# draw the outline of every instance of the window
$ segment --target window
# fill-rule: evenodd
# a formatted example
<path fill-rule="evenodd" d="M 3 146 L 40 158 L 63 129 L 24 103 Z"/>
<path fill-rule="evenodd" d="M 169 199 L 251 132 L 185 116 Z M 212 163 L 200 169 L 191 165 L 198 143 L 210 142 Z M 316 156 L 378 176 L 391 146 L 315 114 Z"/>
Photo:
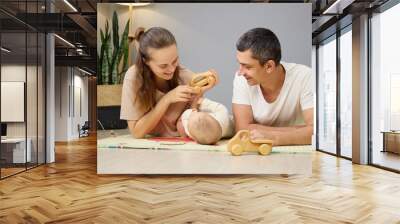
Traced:
<path fill-rule="evenodd" d="M 400 34 L 397 29 L 400 18 L 400 3 L 393 7 L 379 14 L 375 14 L 371 19 L 371 41 L 372 39 L 371 60 L 372 69 L 371 74 L 371 97 L 370 102 L 372 110 L 370 115 L 372 124 L 371 126 L 372 148 L 372 163 L 378 165 L 393 169 L 400 170 L 400 131 L 400 98 L 400 67 L 398 54 L 400 51 Z"/>
<path fill-rule="evenodd" d="M 4 178 L 11 175 L 18 173 L 45 163 L 45 61 L 46 57 L 45 46 L 45 34 L 5 13 L 0 11 L 0 17 L 4 20 L 0 25 L 0 79 L 1 83 L 0 88 L 3 97 L 11 95 L 15 97 L 8 97 L 8 102 L 2 101 L 0 108 L 1 114 L 6 115 L 1 118 L 1 125 L 6 128 L 2 131 L 2 138 L 0 146 L 0 178 Z M 46 2 L 42 1 L 27 2 L 25 1 L 2 1 L 1 6 L 9 6 L 15 9 L 17 7 L 21 16 L 27 13 L 38 13 L 42 11 L 41 7 Z M 19 109 L 12 110 L 11 111 L 10 107 Z"/>
<path fill-rule="evenodd" d="M 336 153 L 336 36 L 334 35 L 325 42 L 319 45 L 318 52 L 318 100 L 318 149 L 332 153 Z"/>
<path fill-rule="evenodd" d="M 352 37 L 351 26 L 349 26 L 343 30 L 340 39 L 340 123 L 340 144 L 341 142 L 340 151 L 342 156 L 350 158 L 352 157 Z"/>

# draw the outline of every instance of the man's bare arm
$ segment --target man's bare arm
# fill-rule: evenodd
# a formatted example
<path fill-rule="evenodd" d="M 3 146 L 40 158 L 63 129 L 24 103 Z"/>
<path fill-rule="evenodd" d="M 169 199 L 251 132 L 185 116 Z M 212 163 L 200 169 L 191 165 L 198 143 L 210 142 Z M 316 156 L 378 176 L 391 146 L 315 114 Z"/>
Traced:
<path fill-rule="evenodd" d="M 274 140 L 274 145 L 302 145 L 311 144 L 311 139 L 313 132 L 313 113 L 314 109 L 310 108 L 303 111 L 303 116 L 305 121 L 305 125 L 289 127 L 276 127 L 266 126 L 258 124 L 252 124 L 248 125 L 249 129 L 251 132 L 251 136 L 253 139 L 262 138 Z"/>
<path fill-rule="evenodd" d="M 259 124 L 255 124 L 252 112 L 251 106 L 242 104 L 232 104 L 232 108 L 235 122 L 235 126 L 236 132 L 240 130 L 250 130 L 253 139 L 262 138 L 274 140 L 274 145 L 300 145 L 311 144 L 311 138 L 313 133 L 313 129 L 314 115 L 313 117 L 314 110 L 313 108 L 307 109 L 303 111 L 303 115 L 305 123 L 305 125 L 299 125 L 287 127 L 277 127 L 267 126 Z"/>
<path fill-rule="evenodd" d="M 249 129 L 249 125 L 253 123 L 254 123 L 253 115 L 251 106 L 250 105 L 238 104 L 234 104 L 233 102 L 232 107 L 234 117 L 235 125 L 235 130 L 237 133 L 240 129 L 241 130 Z"/>
<path fill-rule="evenodd" d="M 302 128 L 306 127 L 308 125 L 297 125 L 285 127 L 277 127 L 262 125 L 254 123 L 249 125 L 249 129 L 259 129 L 263 131 L 281 131 L 279 132 L 293 131 Z"/>

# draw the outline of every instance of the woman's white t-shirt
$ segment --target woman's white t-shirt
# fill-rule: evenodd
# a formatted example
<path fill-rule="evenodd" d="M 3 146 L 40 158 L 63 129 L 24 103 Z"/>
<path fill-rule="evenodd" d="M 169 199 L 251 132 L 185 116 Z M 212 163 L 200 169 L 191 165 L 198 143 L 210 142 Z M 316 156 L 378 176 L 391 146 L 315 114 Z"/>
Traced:
<path fill-rule="evenodd" d="M 314 107 L 314 98 L 313 81 L 311 69 L 306 66 L 298 64 L 281 62 L 281 63 L 285 70 L 285 78 L 283 86 L 276 100 L 272 103 L 268 103 L 263 96 L 260 85 L 256 85 L 252 86 L 248 85 L 247 81 L 243 76 L 235 75 L 233 86 L 233 94 L 232 103 L 236 104 L 249 105 L 251 106 L 254 120 L 256 123 L 271 126 L 291 126 L 300 124 L 304 124 L 304 120 L 302 111 Z"/>

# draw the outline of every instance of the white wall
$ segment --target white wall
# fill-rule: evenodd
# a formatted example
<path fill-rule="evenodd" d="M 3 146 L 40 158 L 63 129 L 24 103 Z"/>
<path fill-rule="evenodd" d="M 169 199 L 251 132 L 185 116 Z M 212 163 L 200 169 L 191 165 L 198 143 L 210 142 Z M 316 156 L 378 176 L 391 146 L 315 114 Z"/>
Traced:
<path fill-rule="evenodd" d="M 73 93 L 75 95 L 71 97 L 74 99 L 74 105 L 72 113 L 72 133 L 73 138 L 77 138 L 79 134 L 78 131 L 77 127 L 78 123 L 81 127 L 83 125 L 85 121 L 88 121 L 88 78 L 87 76 L 83 77 L 81 72 L 75 69 L 74 81 L 73 85 L 75 90 Z M 77 92 L 80 91 L 80 93 Z M 80 109 L 81 111 L 78 110 Z"/>
<path fill-rule="evenodd" d="M 15 64 L 13 65 L 2 65 L 1 68 L 1 80 L 4 81 L 18 81 L 25 82 L 25 76 L 26 72 L 25 69 L 26 69 L 25 65 L 21 65 Z M 7 123 L 7 136 L 10 137 L 25 137 L 25 123 L 23 122 L 10 122 L 12 123 Z M 1 108 L 1 110 L 5 110 L 8 108 Z M 31 67 L 27 67 L 28 70 L 32 69 Z"/>
<path fill-rule="evenodd" d="M 69 84 L 68 67 L 56 67 L 55 70 L 55 141 L 68 141 L 68 116 L 69 118 L 68 109 L 69 105 L 68 100 L 69 100 L 68 89 Z"/>
<path fill-rule="evenodd" d="M 45 123 L 44 118 L 44 83 L 42 69 L 40 66 L 36 66 L 29 65 L 27 66 L 19 64 L 3 64 L 1 67 L 1 81 L 21 82 L 25 82 L 26 88 L 26 108 L 22 107 L 23 113 L 26 113 L 26 120 L 23 122 L 7 122 L 7 137 L 13 138 L 14 137 L 25 137 L 25 133 L 30 142 L 31 154 L 34 162 L 36 162 L 36 158 L 39 158 L 39 163 L 44 163 L 44 133 L 45 135 L 44 127 Z M 7 110 L 11 110 L 11 108 L 1 108 L 2 111 Z M 37 157 L 36 152 L 40 155 Z M 7 97 L 6 95 L 1 97 Z"/>
<path fill-rule="evenodd" d="M 30 74 L 36 74 L 36 67 L 32 66 L 28 66 L 15 64 L 1 65 L 1 81 L 11 81 L 26 82 L 25 78 L 26 74 L 26 70 Z M 30 108 L 27 114 L 28 125 L 28 129 L 31 127 L 35 130 L 35 137 L 36 135 L 36 113 L 31 113 L 36 111 L 36 87 L 34 88 L 27 88 L 27 103 Z M 10 137 L 25 137 L 25 122 L 7 122 L 7 135 Z M 36 81 L 31 80 L 28 75 L 29 81 L 29 86 L 36 86 Z M 10 108 L 1 108 L 1 110 L 7 110 Z M 29 130 L 28 131 L 28 136 L 29 138 L 29 133 L 33 133 Z"/>
<path fill-rule="evenodd" d="M 78 137 L 78 124 L 83 125 L 88 119 L 88 78 L 75 68 L 69 67 L 56 67 L 55 100 L 55 124 L 56 126 L 55 141 L 67 141 L 79 138 Z M 82 113 L 79 113 L 79 103 L 81 106 Z M 79 93 L 80 95 L 81 104 L 79 101 Z"/>

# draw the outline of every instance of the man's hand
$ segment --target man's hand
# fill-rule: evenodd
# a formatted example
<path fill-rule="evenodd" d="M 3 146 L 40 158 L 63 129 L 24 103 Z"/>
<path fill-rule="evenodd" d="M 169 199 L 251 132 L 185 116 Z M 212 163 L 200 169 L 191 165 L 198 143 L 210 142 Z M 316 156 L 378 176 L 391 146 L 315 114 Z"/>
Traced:
<path fill-rule="evenodd" d="M 253 116 L 252 109 L 250 105 L 245 105 L 232 103 L 232 108 L 234 116 L 236 132 L 240 130 L 246 130 L 246 129 L 250 131 L 250 138 L 254 140 L 257 139 L 265 139 L 272 140 L 274 145 L 304 145 L 311 144 L 311 137 L 313 133 L 313 108 L 310 108 L 303 111 L 303 115 L 305 123 L 304 125 L 299 125 L 284 127 L 276 127 L 263 125 L 255 123 Z"/>
<path fill-rule="evenodd" d="M 257 140 L 264 139 L 271 140 L 275 141 L 276 140 L 276 136 L 273 131 L 268 131 L 262 130 L 259 126 L 261 125 L 255 124 L 250 124 L 248 127 L 248 128 L 250 132 L 250 136 L 251 140 Z"/>
<path fill-rule="evenodd" d="M 256 140 L 265 139 L 265 138 L 262 132 L 256 129 L 252 129 L 254 130 L 250 130 L 250 136 L 251 140 Z"/>

